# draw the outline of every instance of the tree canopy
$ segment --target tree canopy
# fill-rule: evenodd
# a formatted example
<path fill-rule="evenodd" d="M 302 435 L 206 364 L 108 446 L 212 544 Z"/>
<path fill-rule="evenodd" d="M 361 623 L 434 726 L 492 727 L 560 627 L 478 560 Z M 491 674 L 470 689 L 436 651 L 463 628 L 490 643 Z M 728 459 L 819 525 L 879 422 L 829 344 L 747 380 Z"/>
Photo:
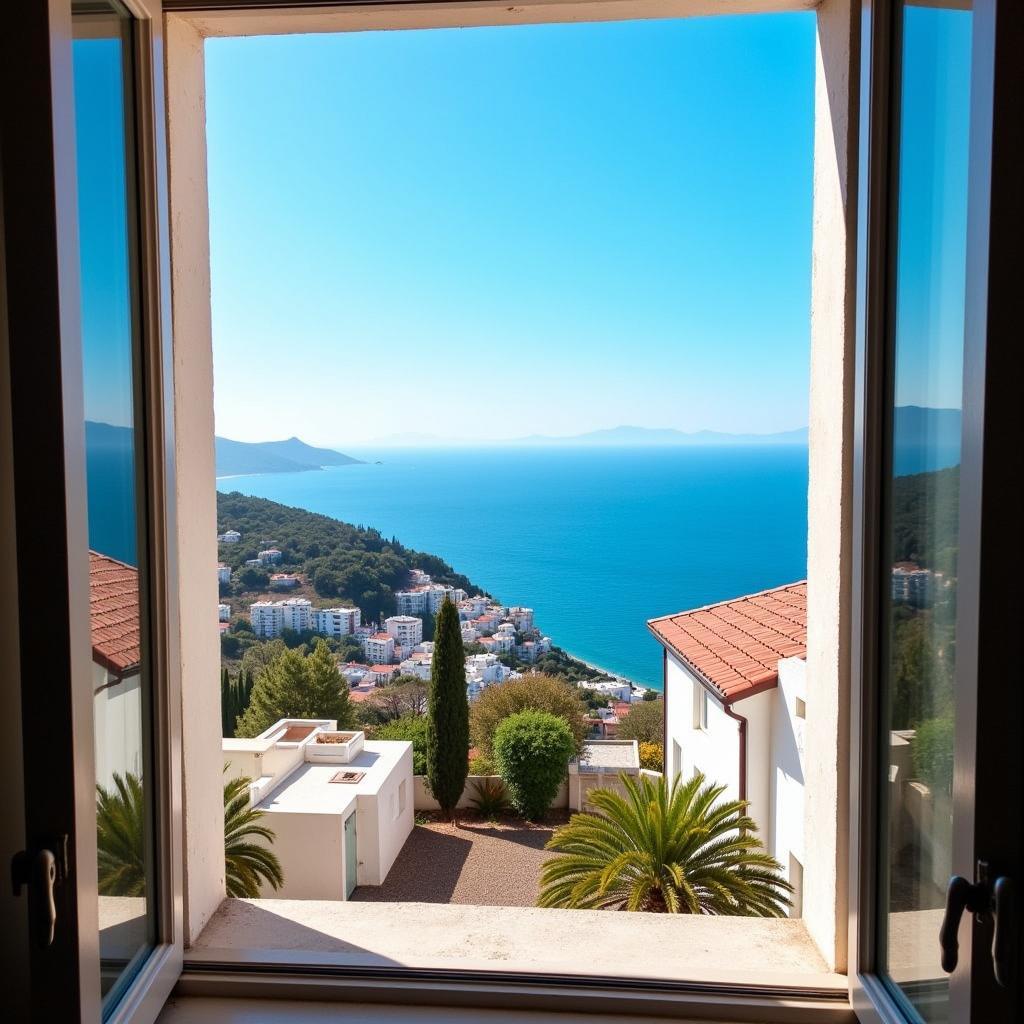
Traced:
<path fill-rule="evenodd" d="M 631 705 L 629 713 L 619 721 L 617 733 L 618 738 L 648 743 L 662 744 L 664 739 L 664 701 L 659 699 L 654 701 L 646 701 Z"/>
<path fill-rule="evenodd" d="M 338 671 L 337 665 L 326 643 L 320 639 L 311 655 L 305 656 L 300 651 L 286 649 L 275 657 L 256 678 L 248 707 L 237 723 L 236 736 L 255 737 L 282 718 L 317 718 L 336 719 L 339 729 L 352 728 L 356 722 L 349 694 L 349 687 Z"/>

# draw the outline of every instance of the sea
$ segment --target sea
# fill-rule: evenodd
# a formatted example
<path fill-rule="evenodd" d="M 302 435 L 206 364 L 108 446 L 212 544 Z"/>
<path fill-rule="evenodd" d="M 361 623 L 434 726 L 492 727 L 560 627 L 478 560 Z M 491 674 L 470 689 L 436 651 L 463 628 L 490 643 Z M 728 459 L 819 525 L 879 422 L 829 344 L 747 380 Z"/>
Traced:
<path fill-rule="evenodd" d="M 583 661 L 652 688 L 662 689 L 662 651 L 647 629 L 647 620 L 800 580 L 806 577 L 808 450 L 800 445 L 761 446 L 606 448 L 561 447 L 344 450 L 365 463 L 308 472 L 219 478 L 218 489 L 262 497 L 374 528 L 412 548 L 436 554 L 502 602 L 533 607 L 537 624 L 554 643 Z"/>

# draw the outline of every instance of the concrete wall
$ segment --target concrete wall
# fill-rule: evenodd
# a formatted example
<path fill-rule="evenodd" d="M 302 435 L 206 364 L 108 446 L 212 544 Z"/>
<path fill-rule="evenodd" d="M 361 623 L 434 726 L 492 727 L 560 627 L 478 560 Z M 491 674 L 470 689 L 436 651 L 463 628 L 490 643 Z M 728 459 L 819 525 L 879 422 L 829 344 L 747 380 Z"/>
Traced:
<path fill-rule="evenodd" d="M 772 816 L 772 785 L 774 774 L 772 769 L 773 727 L 778 694 L 776 688 L 734 703 L 731 710 L 747 719 L 747 789 L 746 796 L 749 803 L 747 812 L 757 824 L 759 836 L 769 851 L 772 846 L 773 821 Z M 738 725 L 727 718 L 733 726 Z"/>
<path fill-rule="evenodd" d="M 851 0 L 823 0 L 817 11 L 812 240 L 808 527 L 808 689 L 806 809 L 805 922 L 827 963 L 838 971 L 846 970 L 849 801 L 848 791 L 852 535 L 855 350 L 855 292 L 857 84 L 850 77 L 851 54 L 855 54 L 858 23 L 851 10 Z"/>
<path fill-rule="evenodd" d="M 804 761 L 806 720 L 797 715 L 797 700 L 806 701 L 806 662 L 802 659 L 792 658 L 779 661 L 779 685 L 774 704 L 772 765 L 772 820 L 770 850 L 782 866 L 788 881 L 801 881 L 790 877 L 790 856 L 802 865 L 806 864 L 805 839 L 805 794 Z"/>
<path fill-rule="evenodd" d="M 284 876 L 284 886 L 276 892 L 267 885 L 262 886 L 261 897 L 283 899 L 345 900 L 345 864 L 343 834 L 344 816 L 336 814 L 281 812 L 269 811 L 262 822 L 274 831 L 276 837 L 271 847 L 281 863 Z M 363 838 L 363 824 L 361 818 L 357 823 L 357 849 Z"/>
<path fill-rule="evenodd" d="M 681 661 L 669 652 L 666 667 L 666 747 L 666 776 L 670 781 L 680 774 L 687 781 L 698 768 L 709 780 L 726 785 L 730 798 L 739 798 L 739 752 L 738 723 L 726 714 L 721 704 L 711 697 L 708 706 L 707 729 L 694 728 L 694 697 L 703 687 Z"/>
<path fill-rule="evenodd" d="M 424 776 L 414 776 L 413 780 L 414 788 L 414 808 L 418 811 L 436 811 L 440 809 L 438 803 L 429 793 Z M 472 802 L 476 796 L 474 785 L 478 782 L 484 780 L 501 781 L 500 776 L 476 776 L 470 775 L 467 780 L 465 788 L 457 804 L 458 809 L 468 809 L 472 807 Z M 569 807 L 568 782 L 566 779 L 561 785 L 550 807 L 554 809 L 565 808 Z"/>
<path fill-rule="evenodd" d="M 183 793 L 185 842 L 185 945 L 192 943 L 224 897 L 223 815 L 220 694 L 218 684 L 220 663 L 219 634 L 211 625 L 220 594 L 212 568 L 217 564 L 213 392 L 205 110 L 204 44 L 199 32 L 183 19 L 166 19 L 170 210 L 171 222 L 175 446 L 182 692 L 182 746 L 185 769 Z"/>
<path fill-rule="evenodd" d="M 111 684 L 112 677 L 101 666 L 94 663 L 92 667 L 92 679 L 94 687 L 94 737 L 96 776 L 97 783 L 110 790 L 114 784 L 113 779 L 114 773 L 142 775 L 142 743 L 141 726 L 142 720 L 140 675 L 136 673 Z"/>
<path fill-rule="evenodd" d="M 375 794 L 360 794 L 357 798 L 357 847 L 358 859 L 357 882 L 361 885 L 381 885 L 386 877 L 414 826 L 414 801 L 412 767 L 413 760 L 412 745 L 409 743 L 398 764 Z"/>

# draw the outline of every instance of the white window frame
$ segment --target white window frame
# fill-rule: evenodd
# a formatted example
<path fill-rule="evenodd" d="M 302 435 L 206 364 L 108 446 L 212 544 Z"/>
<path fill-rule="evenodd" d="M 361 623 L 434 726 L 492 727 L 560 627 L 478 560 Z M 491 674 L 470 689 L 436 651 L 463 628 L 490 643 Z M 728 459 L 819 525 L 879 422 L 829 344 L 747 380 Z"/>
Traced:
<path fill-rule="evenodd" d="M 822 870 L 806 880 L 804 905 L 817 911 L 805 919 L 811 936 L 836 974 L 846 972 L 847 854 L 846 764 L 834 754 L 847 746 L 849 683 L 850 502 L 852 493 L 853 311 L 854 150 L 857 48 L 851 0 L 533 0 L 513 6 L 498 0 L 466 0 L 460 3 L 280 4 L 275 9 L 245 10 L 243 0 L 165 0 L 170 163 L 177 487 L 184 723 L 185 857 L 188 884 L 185 911 L 187 941 L 196 939 L 223 899 L 221 858 L 220 741 L 216 690 L 198 683 L 220 667 L 216 636 L 208 630 L 206 610 L 218 597 L 207 566 L 216 561 L 213 433 L 213 384 L 203 42 L 209 37 L 700 16 L 725 13 L 817 12 L 812 263 L 809 558 L 830 566 L 809 585 L 809 646 L 808 675 L 816 721 L 808 733 L 808 757 L 836 767 L 808 802 L 819 829 L 818 841 L 807 853 Z M 762 973 L 748 988 L 729 988 L 717 994 L 660 986 L 640 998 L 615 985 L 545 991 L 538 1005 L 579 1006 L 586 990 L 596 1006 L 619 1013 L 657 998 L 665 1012 L 708 1013 L 727 1005 L 731 1019 L 850 1020 L 849 1005 L 822 991 L 780 993 Z M 205 993 L 280 991 L 281 978 L 216 974 L 208 964 L 203 974 L 185 974 L 178 990 Z M 471 993 L 476 1005 L 509 1005 L 494 983 L 455 980 L 410 982 L 410 999 L 425 990 Z M 359 998 L 367 983 L 337 973 L 317 976 L 316 991 L 335 998 Z M 287 963 L 298 972 L 308 968 L 307 958 L 295 954 Z M 379 983 L 393 998 L 401 988 L 395 978 Z"/>

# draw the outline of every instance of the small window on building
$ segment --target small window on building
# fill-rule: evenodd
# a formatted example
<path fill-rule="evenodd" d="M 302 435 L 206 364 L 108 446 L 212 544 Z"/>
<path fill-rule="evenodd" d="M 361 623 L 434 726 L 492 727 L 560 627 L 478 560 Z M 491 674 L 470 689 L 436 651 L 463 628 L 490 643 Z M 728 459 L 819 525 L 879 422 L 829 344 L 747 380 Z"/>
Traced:
<path fill-rule="evenodd" d="M 806 701 L 798 696 L 795 700 L 795 717 L 802 719 L 806 719 Z"/>
<path fill-rule="evenodd" d="M 693 728 L 706 731 L 708 726 L 708 704 L 709 698 L 707 692 L 703 687 L 697 686 L 694 690 Z"/>

